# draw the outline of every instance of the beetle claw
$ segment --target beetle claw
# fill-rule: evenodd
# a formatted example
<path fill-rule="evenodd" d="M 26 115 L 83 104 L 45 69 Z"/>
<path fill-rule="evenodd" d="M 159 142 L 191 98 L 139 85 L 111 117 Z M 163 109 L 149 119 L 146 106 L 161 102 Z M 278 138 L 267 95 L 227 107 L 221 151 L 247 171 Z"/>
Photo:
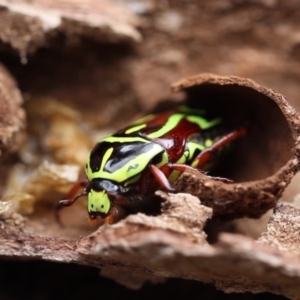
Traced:
<path fill-rule="evenodd" d="M 59 206 L 69 206 L 68 203 L 70 200 L 68 199 L 64 199 L 66 200 L 60 200 L 59 202 Z"/>

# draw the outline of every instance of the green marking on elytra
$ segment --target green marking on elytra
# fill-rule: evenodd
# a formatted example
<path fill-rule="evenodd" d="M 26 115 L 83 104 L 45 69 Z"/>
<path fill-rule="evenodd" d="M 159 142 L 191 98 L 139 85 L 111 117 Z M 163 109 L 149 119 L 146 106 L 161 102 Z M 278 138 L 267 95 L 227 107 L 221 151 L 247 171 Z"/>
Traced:
<path fill-rule="evenodd" d="M 195 152 L 199 150 L 202 151 L 206 148 L 205 146 L 200 144 L 196 142 L 191 141 L 189 142 L 188 143 L 189 155 L 188 160 L 190 161 L 195 156 Z"/>
<path fill-rule="evenodd" d="M 91 212 L 97 212 L 101 213 L 106 214 L 109 212 L 111 205 L 111 203 L 108 196 L 106 191 L 105 190 L 101 191 L 96 191 L 92 189 L 88 194 L 88 211 Z"/>
<path fill-rule="evenodd" d="M 124 137 L 120 137 L 110 136 L 100 141 L 101 142 L 103 141 L 112 143 L 117 142 L 121 143 L 136 142 L 140 142 L 149 143 L 151 142 L 141 137 Z"/>
<path fill-rule="evenodd" d="M 131 125 L 133 125 L 145 123 L 146 126 L 148 124 L 146 124 L 149 120 L 154 119 L 152 118 L 156 115 L 154 114 L 150 114 L 148 115 L 147 115 L 139 119 L 136 119 L 138 120 L 132 122 Z"/>
<path fill-rule="evenodd" d="M 172 184 L 178 179 L 182 172 L 180 171 L 173 171 L 168 178 L 169 182 Z M 179 159 L 176 163 L 181 164 L 185 164 L 187 160 L 188 155 L 188 151 L 185 151 L 184 153 Z"/>
<path fill-rule="evenodd" d="M 206 139 L 205 142 L 205 147 L 208 148 L 212 146 L 213 145 L 213 141 L 210 139 Z"/>
<path fill-rule="evenodd" d="M 195 115 L 195 114 L 199 115 L 203 115 L 207 112 L 204 110 L 195 108 L 191 108 L 187 106 L 182 105 L 182 106 L 179 107 L 179 111 L 186 114 Z"/>
<path fill-rule="evenodd" d="M 168 163 L 169 161 L 169 157 L 166 151 L 164 151 L 162 155 L 161 161 L 156 163 L 156 166 L 159 168 Z"/>
<path fill-rule="evenodd" d="M 221 123 L 222 122 L 221 118 L 217 118 L 210 121 L 206 120 L 206 119 L 199 116 L 194 116 L 194 115 L 192 116 L 187 116 L 187 120 L 191 122 L 196 123 L 200 128 L 204 130 L 212 127 Z"/>
<path fill-rule="evenodd" d="M 149 135 L 150 138 L 158 138 L 162 136 L 177 126 L 177 124 L 186 116 L 183 114 L 177 113 L 170 116 L 165 124 L 158 130 L 150 134 Z"/>
<path fill-rule="evenodd" d="M 129 134 L 140 130 L 141 129 L 146 127 L 148 125 L 144 124 L 141 124 L 130 128 L 125 131 L 125 134 Z"/>

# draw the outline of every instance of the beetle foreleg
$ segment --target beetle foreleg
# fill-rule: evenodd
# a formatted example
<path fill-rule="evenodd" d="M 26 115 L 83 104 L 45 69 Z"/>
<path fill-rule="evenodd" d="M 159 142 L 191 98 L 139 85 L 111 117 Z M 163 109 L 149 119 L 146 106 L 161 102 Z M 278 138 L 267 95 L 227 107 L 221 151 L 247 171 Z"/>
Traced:
<path fill-rule="evenodd" d="M 74 197 L 69 199 L 61 200 L 59 202 L 59 206 L 61 207 L 65 206 L 69 206 L 73 205 L 74 202 L 79 198 L 85 196 L 87 196 L 88 193 L 85 189 L 84 191 L 78 194 Z"/>
<path fill-rule="evenodd" d="M 55 211 L 55 218 L 58 223 L 62 226 L 63 225 L 60 218 L 59 212 L 63 207 L 67 207 L 72 205 L 77 199 L 88 194 L 86 190 L 83 191 L 83 192 L 76 194 L 80 188 L 86 188 L 89 182 L 88 180 L 83 180 L 75 183 L 71 189 L 66 196 L 67 199 L 63 200 L 60 200 L 58 205 Z"/>
<path fill-rule="evenodd" d="M 86 188 L 88 186 L 89 182 L 86 178 L 85 180 L 77 181 L 69 191 L 65 197 L 66 199 L 70 199 L 75 197 L 78 193 L 78 191 L 82 188 Z M 72 202 L 71 206 L 73 204 Z M 68 206 L 67 204 L 66 206 Z"/>
<path fill-rule="evenodd" d="M 170 185 L 169 181 L 163 172 L 156 166 L 152 164 L 149 167 L 151 173 L 157 181 L 159 184 L 165 191 L 170 192 L 176 192 L 176 190 Z"/>

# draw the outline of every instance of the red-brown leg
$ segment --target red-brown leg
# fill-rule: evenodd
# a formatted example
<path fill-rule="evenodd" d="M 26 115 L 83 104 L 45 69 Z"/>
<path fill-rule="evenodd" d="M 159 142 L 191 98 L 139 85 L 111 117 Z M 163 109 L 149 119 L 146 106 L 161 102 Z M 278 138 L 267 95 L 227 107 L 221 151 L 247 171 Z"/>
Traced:
<path fill-rule="evenodd" d="M 73 205 L 74 202 L 79 198 L 85 196 L 87 196 L 88 193 L 84 190 L 83 192 L 79 193 L 72 198 L 68 199 L 62 200 L 59 201 L 59 207 L 65 207 L 63 206 L 67 207 Z"/>
<path fill-rule="evenodd" d="M 75 197 L 80 189 L 82 188 L 86 188 L 89 183 L 89 182 L 86 178 L 85 180 L 77 181 L 69 191 L 65 197 L 66 199 L 70 199 Z M 64 206 L 68 206 L 70 205 L 66 205 Z M 71 205 L 74 203 L 70 204 Z"/>
<path fill-rule="evenodd" d="M 66 196 L 67 199 L 63 200 L 60 200 L 58 205 L 55 211 L 55 218 L 58 223 L 62 226 L 63 226 L 62 222 L 61 221 L 60 215 L 59 213 L 62 208 L 65 207 L 73 205 L 74 202 L 79 198 L 87 195 L 86 189 L 80 193 L 76 194 L 80 188 L 86 188 L 89 182 L 88 180 L 83 180 L 75 183 L 71 189 Z"/>
<path fill-rule="evenodd" d="M 200 169 L 211 159 L 214 153 L 231 142 L 246 135 L 247 131 L 246 127 L 242 127 L 240 128 L 235 130 L 229 133 L 222 137 L 218 140 L 210 147 L 204 150 L 195 158 L 194 162 L 198 160 L 197 166 L 196 164 L 195 168 Z"/>
<path fill-rule="evenodd" d="M 153 164 L 149 166 L 151 174 L 152 174 L 159 184 L 165 191 L 170 192 L 174 192 L 176 191 L 170 184 L 168 179 L 162 170 L 157 167 Z"/>
<path fill-rule="evenodd" d="M 194 161 L 198 161 L 197 165 L 194 167 L 182 164 L 175 163 L 171 165 L 171 169 L 183 172 L 189 169 L 193 171 L 197 170 L 197 171 L 201 172 L 201 167 L 202 167 L 212 158 L 213 154 L 221 148 L 232 142 L 237 139 L 246 135 L 247 131 L 246 127 L 242 127 L 238 129 L 233 131 L 222 137 L 218 140 L 210 147 L 204 150 L 196 157 Z M 212 179 L 221 181 L 227 183 L 232 183 L 233 181 L 229 179 L 221 177 L 213 177 L 205 174 L 205 176 L 206 176 Z"/>

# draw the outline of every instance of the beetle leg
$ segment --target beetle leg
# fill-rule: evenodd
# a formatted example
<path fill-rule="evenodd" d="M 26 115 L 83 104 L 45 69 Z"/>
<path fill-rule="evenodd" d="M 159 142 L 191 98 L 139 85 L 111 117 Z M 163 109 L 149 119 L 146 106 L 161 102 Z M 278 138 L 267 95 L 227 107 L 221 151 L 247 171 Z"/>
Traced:
<path fill-rule="evenodd" d="M 58 224 L 60 224 L 62 227 L 63 225 L 61 221 L 60 215 L 59 213 L 62 208 L 65 207 L 73 205 L 74 202 L 79 198 L 87 195 L 87 191 L 85 190 L 80 193 L 77 193 L 80 188 L 86 188 L 89 182 L 88 180 L 83 180 L 75 183 L 66 196 L 67 199 L 61 200 L 59 202 L 55 210 L 55 218 Z"/>
<path fill-rule="evenodd" d="M 201 168 L 212 158 L 213 154 L 221 148 L 237 139 L 246 135 L 247 131 L 246 127 L 242 127 L 240 128 L 235 130 L 229 133 L 222 137 L 218 140 L 210 147 L 204 150 L 195 158 L 194 162 L 197 162 L 196 166 L 194 167 L 182 164 L 176 163 L 172 164 L 171 167 L 174 171 L 175 170 L 183 172 L 189 169 L 190 170 L 194 172 L 196 171 L 201 172 Z M 229 179 L 221 177 L 215 177 L 204 174 L 206 176 L 214 180 L 218 180 L 227 183 L 232 183 L 233 181 Z"/>
<path fill-rule="evenodd" d="M 84 191 L 78 194 L 74 197 L 69 199 L 61 200 L 60 199 L 59 203 L 56 208 L 55 213 L 55 218 L 58 224 L 61 224 L 59 225 L 63 226 L 63 223 L 61 221 L 60 215 L 59 213 L 62 208 L 67 206 L 71 206 L 77 199 L 88 194 L 86 190 L 84 190 Z"/>
<path fill-rule="evenodd" d="M 68 199 L 70 199 L 74 197 L 78 194 L 78 191 L 82 188 L 86 188 L 88 186 L 89 182 L 86 178 L 85 180 L 77 181 L 69 191 L 66 196 L 65 198 Z"/>
<path fill-rule="evenodd" d="M 159 184 L 165 191 L 170 192 L 175 192 L 176 190 L 170 185 L 169 181 L 163 172 L 156 166 L 152 164 L 149 167 L 151 173 L 158 182 Z"/>
<path fill-rule="evenodd" d="M 87 196 L 88 193 L 85 189 L 83 192 L 79 193 L 74 197 L 69 199 L 61 200 L 59 202 L 59 206 L 61 207 L 65 206 L 69 206 L 73 205 L 74 202 L 79 198 L 85 196 Z"/>
<path fill-rule="evenodd" d="M 197 162 L 195 168 L 200 169 L 211 159 L 214 153 L 226 145 L 235 140 L 246 135 L 247 131 L 246 127 L 242 127 L 240 128 L 235 130 L 225 135 L 218 140 L 210 147 L 204 150 L 195 158 L 194 162 Z"/>

